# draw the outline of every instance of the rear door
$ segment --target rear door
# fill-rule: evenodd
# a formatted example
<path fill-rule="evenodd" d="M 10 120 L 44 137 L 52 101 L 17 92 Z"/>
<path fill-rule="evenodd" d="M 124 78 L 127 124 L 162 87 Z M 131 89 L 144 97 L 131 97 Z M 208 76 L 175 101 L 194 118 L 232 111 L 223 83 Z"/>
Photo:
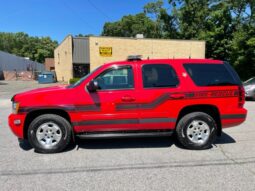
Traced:
<path fill-rule="evenodd" d="M 180 92 L 179 83 L 180 83 L 176 72 L 171 63 L 147 63 L 139 65 L 139 77 L 141 78 L 140 83 L 138 96 L 140 116 L 140 128 L 145 129 L 174 129 L 177 115 L 176 110 L 180 101 L 185 96 Z"/>

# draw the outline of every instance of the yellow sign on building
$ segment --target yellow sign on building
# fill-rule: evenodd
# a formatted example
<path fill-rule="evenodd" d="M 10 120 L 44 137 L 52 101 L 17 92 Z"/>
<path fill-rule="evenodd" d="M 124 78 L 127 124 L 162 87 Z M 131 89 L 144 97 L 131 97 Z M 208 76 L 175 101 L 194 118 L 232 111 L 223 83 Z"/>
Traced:
<path fill-rule="evenodd" d="M 105 57 L 111 57 L 112 55 L 112 47 L 99 47 L 99 52 L 100 56 Z"/>

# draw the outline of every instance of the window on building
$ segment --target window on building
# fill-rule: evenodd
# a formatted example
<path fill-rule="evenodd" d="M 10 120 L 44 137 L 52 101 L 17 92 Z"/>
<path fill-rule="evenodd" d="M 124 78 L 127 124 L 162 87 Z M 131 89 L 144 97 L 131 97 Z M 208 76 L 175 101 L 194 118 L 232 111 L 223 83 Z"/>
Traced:
<path fill-rule="evenodd" d="M 87 75 L 90 71 L 90 65 L 88 64 L 75 64 L 74 62 L 73 67 L 73 77 L 76 78 L 80 78 Z"/>
<path fill-rule="evenodd" d="M 142 67 L 143 85 L 144 88 L 148 88 L 167 87 L 175 87 L 177 86 L 179 82 L 176 74 L 173 68 L 168 64 L 147 64 Z"/>

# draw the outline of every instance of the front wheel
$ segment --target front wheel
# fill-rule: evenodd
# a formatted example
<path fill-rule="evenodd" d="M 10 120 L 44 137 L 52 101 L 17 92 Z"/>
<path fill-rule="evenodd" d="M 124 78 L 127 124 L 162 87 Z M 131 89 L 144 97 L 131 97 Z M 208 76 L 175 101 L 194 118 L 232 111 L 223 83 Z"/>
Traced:
<path fill-rule="evenodd" d="M 193 112 L 186 115 L 181 118 L 177 125 L 176 130 L 177 137 L 179 141 L 185 148 L 192 149 L 200 150 L 201 149 L 205 149 L 210 148 L 216 136 L 216 130 L 217 126 L 214 119 L 209 115 L 205 113 L 201 112 Z"/>
<path fill-rule="evenodd" d="M 34 148 L 37 151 L 41 153 L 55 153 L 64 150 L 69 143 L 71 139 L 71 126 L 69 122 L 64 118 L 58 115 L 52 114 L 45 114 L 40 116 L 39 116 L 33 120 L 29 126 L 28 131 L 28 139 L 30 143 Z"/>

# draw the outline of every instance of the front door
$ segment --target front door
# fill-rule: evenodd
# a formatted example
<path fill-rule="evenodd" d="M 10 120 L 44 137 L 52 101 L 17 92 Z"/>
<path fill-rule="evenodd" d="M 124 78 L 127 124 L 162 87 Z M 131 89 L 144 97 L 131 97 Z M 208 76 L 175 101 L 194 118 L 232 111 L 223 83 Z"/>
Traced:
<path fill-rule="evenodd" d="M 119 109 L 119 105 L 127 103 L 132 104 L 136 104 L 137 100 L 136 82 L 135 81 L 136 75 L 134 67 L 137 65 L 115 65 L 107 68 L 102 72 L 95 78 L 93 79 L 98 86 L 97 92 L 89 92 L 89 95 L 95 104 L 98 110 L 93 113 L 82 113 L 83 122 L 82 131 L 111 131 L 124 130 L 137 129 L 139 122 L 139 115 L 137 110 L 125 110 Z"/>

